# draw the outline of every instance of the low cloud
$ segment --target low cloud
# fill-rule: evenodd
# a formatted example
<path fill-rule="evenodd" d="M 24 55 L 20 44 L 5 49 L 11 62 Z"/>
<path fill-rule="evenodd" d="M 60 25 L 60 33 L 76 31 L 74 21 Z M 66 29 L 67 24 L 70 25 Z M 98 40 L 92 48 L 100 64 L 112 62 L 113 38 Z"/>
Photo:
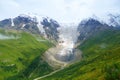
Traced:
<path fill-rule="evenodd" d="M 118 0 L 0 0 L 0 8 L 1 12 L 0 15 L 0 20 L 6 18 L 10 17 L 14 17 L 20 14 L 25 13 L 36 13 L 40 15 L 51 17 L 61 22 L 79 22 L 81 19 L 92 16 L 93 14 L 99 17 L 101 17 L 105 15 L 106 14 L 111 13 L 115 14 L 113 13 L 119 13 L 120 11 L 120 4 L 119 6 L 120 1 Z"/>

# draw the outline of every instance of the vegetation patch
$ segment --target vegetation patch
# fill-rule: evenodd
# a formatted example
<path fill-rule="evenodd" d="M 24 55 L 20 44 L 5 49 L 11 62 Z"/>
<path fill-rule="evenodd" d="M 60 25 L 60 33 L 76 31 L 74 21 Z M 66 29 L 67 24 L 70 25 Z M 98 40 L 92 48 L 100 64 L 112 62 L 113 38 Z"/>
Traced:
<path fill-rule="evenodd" d="M 19 38 L 15 39 L 8 39 L 0 40 L 0 80 L 7 80 L 5 79 L 12 80 L 20 80 L 20 76 L 22 80 L 25 78 L 29 79 L 27 78 L 29 77 L 31 73 L 36 73 L 37 71 L 37 74 L 32 74 L 35 76 L 46 74 L 52 71 L 52 68 L 45 62 L 40 58 L 45 51 L 52 46 L 54 45 L 52 44 L 48 41 L 41 42 L 37 40 L 35 36 L 34 36 L 29 33 L 18 31 L 13 31 L 7 30 L 9 31 L 4 30 L 0 30 L 0 33 L 6 35 L 10 35 L 19 36 Z M 39 37 L 41 36 L 36 36 Z M 43 39 L 42 37 L 41 39 Z M 40 74 L 39 72 L 40 70 Z"/>

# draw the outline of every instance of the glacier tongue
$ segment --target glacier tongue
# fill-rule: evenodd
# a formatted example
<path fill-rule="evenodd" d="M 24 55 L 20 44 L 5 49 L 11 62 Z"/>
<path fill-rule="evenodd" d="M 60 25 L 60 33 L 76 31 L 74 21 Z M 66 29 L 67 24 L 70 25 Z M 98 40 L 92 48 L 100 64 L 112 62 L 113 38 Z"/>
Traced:
<path fill-rule="evenodd" d="M 75 47 L 77 40 L 79 33 L 78 35 L 77 29 L 77 25 L 71 24 L 66 24 L 68 25 L 64 24 L 59 24 L 62 25 L 58 28 L 57 28 L 59 35 L 58 33 L 59 37 L 58 42 L 56 45 L 56 47 L 51 48 L 47 51 L 45 52 L 44 56 L 43 56 L 46 61 L 46 63 L 47 61 L 50 66 L 51 64 L 51 66 L 56 68 L 63 67 L 66 65 L 68 65 L 70 63 L 80 60 L 81 56 L 81 52 L 77 49 L 75 49 Z"/>
<path fill-rule="evenodd" d="M 74 56 L 74 46 L 77 40 L 78 36 L 79 35 L 75 35 L 78 34 L 77 30 L 77 26 L 73 24 L 67 24 L 69 25 L 61 24 L 61 27 L 57 30 L 59 31 L 59 35 L 58 46 L 61 46 L 63 48 L 56 54 L 56 58 L 62 61 L 67 61 L 71 60 Z"/>

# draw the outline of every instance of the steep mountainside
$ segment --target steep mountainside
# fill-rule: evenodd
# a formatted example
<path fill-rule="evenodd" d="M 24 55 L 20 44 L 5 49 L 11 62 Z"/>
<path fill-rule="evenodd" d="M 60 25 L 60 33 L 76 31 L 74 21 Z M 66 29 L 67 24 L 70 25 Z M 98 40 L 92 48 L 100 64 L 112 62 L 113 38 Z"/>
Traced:
<path fill-rule="evenodd" d="M 43 80 L 75 80 L 119 80 L 120 78 L 120 46 L 120 31 L 118 30 L 114 30 L 115 29 L 111 30 L 106 30 L 95 32 L 97 33 L 93 35 L 83 42 L 78 48 L 83 51 L 83 53 L 82 57 L 83 57 L 81 61 L 71 65 L 60 71 L 52 75 L 42 79 Z"/>
<path fill-rule="evenodd" d="M 46 74 L 54 70 L 41 58 L 41 56 L 48 48 L 52 46 L 52 44 L 48 41 L 42 38 L 38 35 L 32 35 L 28 33 L 20 31 L 12 30 L 0 30 L 0 34 L 2 35 L 0 39 L 0 80 L 7 80 L 5 79 L 12 80 L 21 80 L 19 79 L 23 80 L 25 78 L 29 79 L 28 78 L 28 77 L 31 78 L 34 76 L 36 77 L 42 75 Z M 13 36 L 15 37 L 10 37 Z M 31 75 L 32 77 L 30 77 Z M 6 37 L 8 38 L 5 38 Z"/>
<path fill-rule="evenodd" d="M 80 34 L 78 38 L 78 42 L 82 43 L 77 47 L 83 52 L 82 56 L 82 60 L 76 63 L 69 66 L 64 69 L 53 74 L 44 78 L 41 79 L 44 80 L 76 80 L 119 80 L 120 78 L 120 53 L 120 39 L 119 34 L 120 36 L 120 30 L 114 26 L 111 25 L 111 26 L 105 23 L 101 22 L 98 20 L 91 18 L 87 20 L 83 20 L 80 24 L 79 23 L 78 30 Z"/>
<path fill-rule="evenodd" d="M 58 38 L 58 33 L 57 28 L 60 27 L 60 26 L 57 21 L 56 21 L 52 19 L 49 20 L 49 22 L 47 18 L 44 18 L 42 22 L 40 23 L 42 24 L 46 34 L 49 39 L 53 39 L 58 40 L 59 36 Z"/>
<path fill-rule="evenodd" d="M 78 41 L 84 41 L 85 40 L 94 34 L 99 31 L 102 31 L 108 29 L 112 29 L 113 27 L 108 25 L 104 23 L 102 23 L 99 21 L 92 18 L 89 18 L 91 19 L 81 21 L 81 22 L 78 26 L 78 30 L 80 34 L 79 38 L 78 36 Z"/>

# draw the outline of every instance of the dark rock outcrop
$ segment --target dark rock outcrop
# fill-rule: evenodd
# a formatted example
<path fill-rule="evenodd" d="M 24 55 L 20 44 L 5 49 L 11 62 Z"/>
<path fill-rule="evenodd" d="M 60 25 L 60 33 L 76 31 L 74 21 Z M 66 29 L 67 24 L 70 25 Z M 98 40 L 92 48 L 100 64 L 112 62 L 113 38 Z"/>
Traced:
<path fill-rule="evenodd" d="M 7 19 L 0 21 L 0 27 L 6 29 L 12 29 L 17 30 L 21 30 L 29 32 L 36 34 L 40 34 L 40 32 L 37 26 L 37 24 L 39 23 L 35 22 L 29 18 L 27 17 L 17 16 L 19 17 L 16 17 L 12 19 L 10 18 L 11 19 Z M 12 20 L 13 22 L 14 25 L 12 25 Z"/>
<path fill-rule="evenodd" d="M 19 16 L 13 19 L 14 23 L 14 29 L 18 30 L 22 30 L 30 32 L 36 34 L 40 34 L 40 32 L 37 25 L 38 23 L 32 20 L 33 19 L 29 17 L 25 17 Z"/>
<path fill-rule="evenodd" d="M 113 27 L 99 21 L 92 18 L 89 18 L 91 19 L 81 21 L 81 22 L 78 26 L 78 30 L 80 34 L 78 38 L 78 41 L 84 41 L 85 40 L 92 35 L 96 34 L 99 30 L 100 31 L 108 29 L 112 29 Z"/>
<path fill-rule="evenodd" d="M 49 20 L 46 18 L 45 17 L 41 23 L 42 24 L 46 34 L 49 39 L 53 39 L 57 41 L 59 37 L 58 38 L 58 33 L 57 28 L 60 27 L 60 26 L 57 21 L 53 20 L 54 19 L 49 19 Z"/>
<path fill-rule="evenodd" d="M 9 19 L 11 18 L 0 21 L 0 27 L 3 28 L 10 28 L 11 26 L 11 19 Z"/>

